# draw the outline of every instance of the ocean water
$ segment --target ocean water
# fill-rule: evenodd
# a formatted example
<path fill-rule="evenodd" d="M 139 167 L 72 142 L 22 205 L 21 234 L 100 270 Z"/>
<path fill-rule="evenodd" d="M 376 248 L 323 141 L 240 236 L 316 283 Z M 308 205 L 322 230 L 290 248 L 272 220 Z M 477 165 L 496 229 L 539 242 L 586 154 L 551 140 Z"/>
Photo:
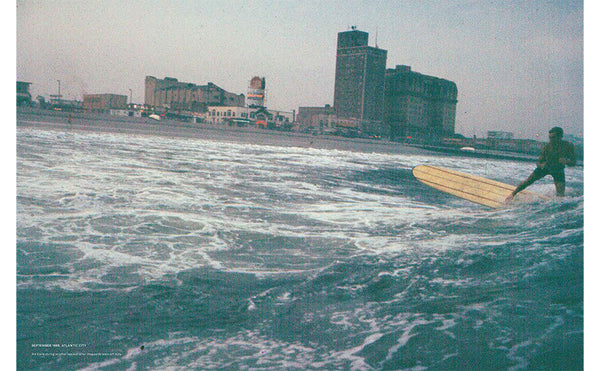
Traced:
<path fill-rule="evenodd" d="M 21 128 L 17 129 L 17 368 L 31 370 L 205 370 L 575 370 L 583 368 L 583 167 L 567 168 L 567 197 L 543 202 L 515 204 L 503 210 L 490 210 L 429 188 L 415 180 L 410 169 L 419 164 L 440 165 L 514 184 L 529 175 L 534 164 L 498 160 L 407 154 L 384 154 L 135 135 L 66 132 Z M 545 195 L 554 194 L 550 177 L 529 188 Z"/>

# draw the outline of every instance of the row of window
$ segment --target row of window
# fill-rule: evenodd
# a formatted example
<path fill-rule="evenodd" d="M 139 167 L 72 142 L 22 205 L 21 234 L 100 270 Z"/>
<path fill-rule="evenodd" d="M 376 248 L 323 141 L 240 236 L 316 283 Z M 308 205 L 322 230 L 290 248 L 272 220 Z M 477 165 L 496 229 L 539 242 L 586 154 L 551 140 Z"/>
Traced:
<path fill-rule="evenodd" d="M 222 117 L 220 116 L 227 117 L 236 117 L 236 112 L 229 110 L 226 112 L 224 112 L 213 110 L 209 112 L 209 116 L 218 117 Z M 242 112 L 241 117 L 246 117 L 246 114 Z"/>
<path fill-rule="evenodd" d="M 237 117 L 236 112 L 234 111 L 228 110 L 227 112 L 223 111 L 224 112 L 213 110 L 208 113 L 210 117 Z M 255 112 L 251 112 L 250 111 L 249 116 L 247 112 L 240 112 L 242 113 L 238 116 L 244 118 L 253 118 L 257 117 Z"/>

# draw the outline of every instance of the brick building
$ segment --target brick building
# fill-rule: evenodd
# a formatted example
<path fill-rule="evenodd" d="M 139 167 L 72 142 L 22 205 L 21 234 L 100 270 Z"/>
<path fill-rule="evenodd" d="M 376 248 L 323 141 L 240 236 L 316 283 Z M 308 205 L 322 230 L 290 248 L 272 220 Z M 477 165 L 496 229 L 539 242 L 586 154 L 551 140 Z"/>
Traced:
<path fill-rule="evenodd" d="M 334 107 L 336 116 L 341 119 L 350 118 L 371 121 L 383 121 L 384 88 L 385 74 L 387 56 L 387 51 L 379 48 L 368 46 L 368 33 L 354 29 L 338 33 L 334 98 Z"/>
<path fill-rule="evenodd" d="M 207 112 L 209 106 L 234 106 L 243 107 L 245 104 L 245 95 L 231 93 L 210 82 L 206 85 L 197 85 L 192 83 L 180 82 L 174 78 L 167 77 L 164 79 L 158 79 L 152 76 L 146 76 L 145 83 L 145 105 L 159 111 L 183 111 L 204 113 Z"/>
<path fill-rule="evenodd" d="M 322 116 L 327 116 L 334 115 L 334 109 L 330 105 L 326 105 L 322 107 L 299 107 L 298 112 L 296 119 L 300 129 L 306 129 L 312 127 L 317 127 L 320 125 L 318 123 Z"/>
<path fill-rule="evenodd" d="M 457 99 L 457 88 L 454 82 L 439 78 L 425 75 L 412 71 L 410 66 L 397 65 L 395 69 L 387 69 L 385 76 L 385 87 L 384 122 L 389 126 L 391 139 L 400 139 L 408 136 L 431 139 L 446 137 L 451 137 L 455 131 L 455 122 Z"/>
<path fill-rule="evenodd" d="M 83 108 L 88 111 L 99 113 L 108 113 L 112 109 L 122 109 L 126 108 L 128 99 L 126 95 L 111 94 L 85 94 L 83 97 Z"/>

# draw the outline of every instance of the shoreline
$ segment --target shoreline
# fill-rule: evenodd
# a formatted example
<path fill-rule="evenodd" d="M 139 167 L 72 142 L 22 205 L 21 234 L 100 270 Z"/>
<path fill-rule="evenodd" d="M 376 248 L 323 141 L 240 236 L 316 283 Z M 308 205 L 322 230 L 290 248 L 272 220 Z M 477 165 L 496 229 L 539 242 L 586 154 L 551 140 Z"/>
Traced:
<path fill-rule="evenodd" d="M 174 137 L 236 143 L 349 151 L 367 153 L 406 154 L 434 156 L 471 157 L 526 162 L 536 162 L 537 156 L 497 151 L 484 151 L 466 152 L 459 149 L 415 144 L 409 145 L 384 139 L 349 138 L 339 136 L 310 134 L 272 130 L 252 127 L 242 127 L 205 123 L 193 123 L 167 119 L 158 121 L 147 118 L 137 118 L 104 114 L 74 113 L 47 110 L 18 108 L 16 118 L 17 128 L 31 127 L 48 130 L 58 130 L 62 131 L 108 133 Z"/>
<path fill-rule="evenodd" d="M 71 123 L 68 122 L 68 114 L 62 112 L 50 111 L 27 112 L 17 111 L 17 128 L 26 128 L 30 127 L 48 130 L 57 130 L 69 132 L 88 132 L 162 136 L 253 144 L 306 148 L 341 150 L 357 152 L 428 155 L 444 155 L 432 151 L 385 140 L 355 138 L 287 132 L 249 127 L 240 127 L 201 123 L 197 124 L 172 120 L 153 121 L 147 118 L 135 118 L 104 115 L 76 114 L 72 115 Z"/>

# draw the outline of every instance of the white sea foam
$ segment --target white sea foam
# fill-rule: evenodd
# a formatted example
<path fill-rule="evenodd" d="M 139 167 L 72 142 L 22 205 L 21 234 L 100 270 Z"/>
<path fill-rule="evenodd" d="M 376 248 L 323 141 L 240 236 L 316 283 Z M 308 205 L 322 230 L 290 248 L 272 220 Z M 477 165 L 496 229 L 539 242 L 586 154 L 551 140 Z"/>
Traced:
<path fill-rule="evenodd" d="M 150 280 L 199 266 L 263 274 L 301 271 L 300 267 L 275 269 L 254 264 L 245 266 L 215 257 L 215 252 L 237 249 L 228 235 L 258 232 L 275 237 L 338 240 L 346 246 L 354 246 L 358 253 L 393 253 L 420 246 L 442 250 L 463 245 L 472 237 L 448 235 L 427 226 L 459 220 L 465 213 L 464 209 L 441 208 L 417 202 L 396 192 L 398 185 L 378 185 L 358 179 L 349 179 L 346 175 L 354 172 L 375 171 L 382 166 L 408 170 L 417 164 L 432 161 L 429 157 L 411 155 L 363 154 L 342 151 L 210 142 L 183 139 L 167 140 L 155 137 L 138 137 L 135 142 L 116 134 L 76 134 L 55 139 L 55 134 L 41 131 L 28 131 L 21 134 L 20 146 L 19 197 L 41 197 L 40 202 L 18 203 L 19 230 L 40 228 L 39 242 L 67 241 L 85 254 L 81 260 L 92 259 L 101 265 L 69 279 L 82 282 L 101 281 L 103 276 L 113 268 L 123 266 L 137 266 L 137 273 Z M 460 159 L 451 162 L 458 169 L 470 169 L 479 175 L 503 171 L 503 164 L 492 166 L 478 160 Z M 42 161 L 26 161 L 28 151 L 37 152 L 37 143 L 54 143 L 40 153 Z M 293 253 L 301 256 L 315 252 L 298 250 Z M 449 165 L 447 158 L 439 158 L 440 165 Z M 333 181 L 327 185 L 321 184 L 325 176 Z M 282 203 L 281 196 L 288 194 L 289 202 Z M 269 193 L 278 194 L 272 203 Z"/>
<path fill-rule="evenodd" d="M 572 267 L 582 243 L 582 169 L 568 170 L 569 196 L 542 204 L 521 204 L 509 209 L 491 211 L 425 187 L 412 177 L 411 168 L 422 163 L 450 167 L 514 184 L 532 172 L 531 164 L 468 158 L 351 152 L 347 151 L 213 142 L 203 140 L 82 133 L 64 134 L 27 129 L 18 132 L 18 194 L 17 209 L 18 289 L 61 288 L 68 291 L 116 290 L 112 299 L 168 287 L 168 299 L 134 304 L 136 309 L 163 316 L 163 308 L 192 313 L 209 303 L 209 315 L 229 318 L 229 308 L 240 316 L 223 327 L 217 322 L 166 335 L 169 325 L 116 335 L 114 341 L 128 344 L 124 355 L 89 365 L 88 369 L 132 369 L 150 367 L 157 369 L 253 369 L 374 369 L 390 365 L 416 370 L 455 358 L 469 359 L 469 347 L 450 347 L 447 342 L 471 340 L 480 345 L 480 334 L 489 334 L 488 348 L 519 367 L 528 363 L 533 353 L 548 350 L 542 345 L 561 339 L 568 324 L 575 333 L 581 313 L 568 304 L 546 306 L 548 293 L 527 292 L 530 283 L 553 284 L 557 268 Z M 427 359 L 402 364 L 404 354 L 414 348 L 427 350 Z M 554 190 L 550 178 L 533 185 L 533 191 Z M 109 325 L 114 319 L 106 313 L 87 326 Z M 537 318 L 536 324 L 528 327 L 514 313 Z M 126 343 L 140 334 L 151 336 L 144 344 Z M 577 300 L 560 291 L 557 299 Z"/>

